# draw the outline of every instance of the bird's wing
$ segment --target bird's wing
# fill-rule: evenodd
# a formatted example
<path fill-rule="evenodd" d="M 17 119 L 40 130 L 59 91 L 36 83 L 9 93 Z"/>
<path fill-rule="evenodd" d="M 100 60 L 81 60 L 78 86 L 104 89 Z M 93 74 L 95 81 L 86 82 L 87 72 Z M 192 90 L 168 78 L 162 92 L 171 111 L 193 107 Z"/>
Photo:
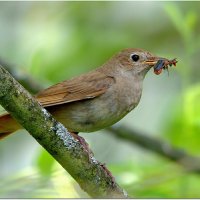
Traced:
<path fill-rule="evenodd" d="M 114 78 L 110 76 L 106 76 L 106 75 L 98 71 L 93 71 L 89 73 L 69 80 L 65 81 L 52 86 L 40 92 L 36 97 L 39 102 L 44 106 L 46 107 L 61 104 L 77 101 L 81 100 L 94 98 L 106 92 L 106 91 L 114 82 Z"/>

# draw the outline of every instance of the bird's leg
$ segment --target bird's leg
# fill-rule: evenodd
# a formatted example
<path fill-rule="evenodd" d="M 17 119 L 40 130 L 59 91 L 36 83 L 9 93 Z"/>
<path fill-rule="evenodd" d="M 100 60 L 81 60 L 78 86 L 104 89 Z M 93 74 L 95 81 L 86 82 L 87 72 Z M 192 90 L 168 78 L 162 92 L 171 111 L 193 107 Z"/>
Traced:
<path fill-rule="evenodd" d="M 77 134 L 80 132 L 71 132 L 70 130 L 70 132 L 74 138 L 78 140 L 83 146 L 85 150 L 90 154 L 88 155 L 92 155 L 93 156 L 94 155 L 90 148 L 89 149 L 89 145 L 84 138 Z"/>

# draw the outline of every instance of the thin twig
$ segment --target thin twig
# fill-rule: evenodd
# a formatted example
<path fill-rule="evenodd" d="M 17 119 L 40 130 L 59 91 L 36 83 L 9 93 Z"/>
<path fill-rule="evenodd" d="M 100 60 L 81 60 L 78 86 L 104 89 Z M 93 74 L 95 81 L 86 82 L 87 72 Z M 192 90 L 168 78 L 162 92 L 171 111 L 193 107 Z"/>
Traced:
<path fill-rule="evenodd" d="M 33 76 L 31 76 L 23 70 L 17 67 L 10 63 L 6 62 L 2 59 L 0 57 L 0 65 L 2 66 L 6 66 L 5 69 L 12 74 L 13 77 L 30 92 L 34 94 L 43 89 L 42 85 L 37 82 L 36 81 L 36 80 L 31 77 Z"/>
<path fill-rule="evenodd" d="M 114 126 L 107 129 L 110 133 L 118 138 L 122 139 L 140 146 L 144 148 L 149 151 L 149 150 L 162 156 L 166 158 L 176 162 L 184 167 L 186 171 L 194 172 L 196 173 L 200 173 L 200 159 L 199 157 L 195 157 L 188 154 L 182 149 L 176 148 L 174 147 L 169 143 L 165 141 L 162 141 L 142 133 L 138 131 L 133 130 L 127 127 L 118 127 L 120 126 L 114 127 Z"/>

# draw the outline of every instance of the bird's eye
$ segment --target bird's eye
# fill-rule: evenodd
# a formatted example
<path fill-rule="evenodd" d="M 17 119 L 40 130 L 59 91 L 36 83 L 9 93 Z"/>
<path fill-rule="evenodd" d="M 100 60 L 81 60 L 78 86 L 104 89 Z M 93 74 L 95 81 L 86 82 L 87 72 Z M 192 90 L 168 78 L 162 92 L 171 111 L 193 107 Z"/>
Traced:
<path fill-rule="evenodd" d="M 131 58 L 134 62 L 137 62 L 139 59 L 139 55 L 135 54 L 133 54 L 132 53 Z"/>

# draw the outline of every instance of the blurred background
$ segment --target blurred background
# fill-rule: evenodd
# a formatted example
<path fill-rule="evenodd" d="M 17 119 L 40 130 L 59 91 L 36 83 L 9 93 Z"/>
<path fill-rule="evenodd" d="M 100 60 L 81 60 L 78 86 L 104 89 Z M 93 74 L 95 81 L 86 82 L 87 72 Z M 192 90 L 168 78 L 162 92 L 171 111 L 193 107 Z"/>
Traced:
<path fill-rule="evenodd" d="M 125 126 L 154 138 L 164 141 L 196 158 L 200 152 L 200 69 L 199 65 L 200 45 L 200 2 L 147 2 L 0 2 L 0 62 L 5 67 L 10 66 L 14 76 L 33 80 L 39 86 L 35 89 L 44 88 L 56 83 L 91 70 L 103 64 L 111 56 L 125 47 L 142 48 L 162 57 L 178 59 L 177 67 L 169 68 L 169 74 L 165 71 L 158 77 L 151 70 L 145 78 L 142 98 L 137 108 L 118 123 L 115 127 Z M 199 171 L 194 172 L 185 170 L 178 162 L 172 162 L 166 157 L 158 154 L 147 148 L 143 148 L 135 143 L 126 141 L 118 138 L 105 129 L 99 132 L 88 134 L 80 133 L 87 140 L 97 159 L 106 165 L 111 171 L 122 188 L 126 190 L 130 196 L 141 198 L 200 198 L 200 176 Z M 42 198 L 46 197 L 69 198 L 87 197 L 70 175 L 61 168 L 52 158 L 24 129 L 10 136 L 4 140 L 0 141 L 0 198 Z"/>

